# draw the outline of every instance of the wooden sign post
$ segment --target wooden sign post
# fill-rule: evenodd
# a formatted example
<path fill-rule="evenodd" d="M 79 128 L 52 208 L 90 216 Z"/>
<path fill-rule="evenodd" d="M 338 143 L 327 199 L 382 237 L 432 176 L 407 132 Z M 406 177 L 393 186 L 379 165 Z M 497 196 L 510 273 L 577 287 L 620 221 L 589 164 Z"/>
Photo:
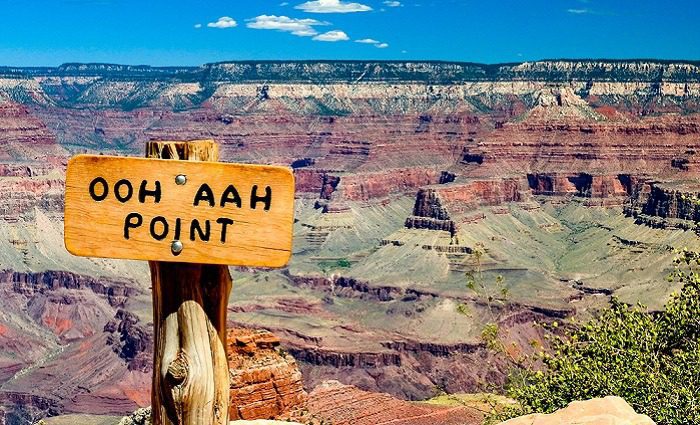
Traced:
<path fill-rule="evenodd" d="M 225 349 L 227 305 L 231 287 L 231 278 L 227 265 L 278 267 L 285 265 L 291 254 L 292 230 L 294 206 L 294 180 L 290 169 L 282 167 L 217 163 L 219 146 L 214 141 L 148 142 L 145 159 L 79 155 L 70 161 L 66 176 L 65 243 L 71 253 L 82 256 L 149 260 L 152 281 L 154 336 L 154 362 L 152 388 L 152 419 L 154 425 L 228 425 L 229 395 L 229 371 Z"/>

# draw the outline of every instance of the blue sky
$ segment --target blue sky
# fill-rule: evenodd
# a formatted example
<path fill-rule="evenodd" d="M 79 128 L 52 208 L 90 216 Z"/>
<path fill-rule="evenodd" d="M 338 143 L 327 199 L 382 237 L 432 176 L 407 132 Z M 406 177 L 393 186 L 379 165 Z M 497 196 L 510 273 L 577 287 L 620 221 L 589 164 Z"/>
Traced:
<path fill-rule="evenodd" d="M 0 0 L 0 65 L 21 66 L 56 65 L 67 62 L 100 62 L 161 65 L 197 65 L 208 62 L 233 60 L 282 59 L 377 59 L 466 61 L 492 63 L 557 58 L 621 58 L 700 59 L 700 4 L 695 0 L 654 1 L 648 0 L 257 0 L 215 0 L 207 1 L 153 0 Z"/>

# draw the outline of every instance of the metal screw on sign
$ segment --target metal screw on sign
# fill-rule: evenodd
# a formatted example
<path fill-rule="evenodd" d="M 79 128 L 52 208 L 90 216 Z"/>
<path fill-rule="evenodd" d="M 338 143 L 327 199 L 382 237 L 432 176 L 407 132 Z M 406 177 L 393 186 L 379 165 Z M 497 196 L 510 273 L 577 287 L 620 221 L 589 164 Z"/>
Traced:
<path fill-rule="evenodd" d="M 176 240 L 172 242 L 171 246 L 171 250 L 173 254 L 174 255 L 178 255 L 182 252 L 184 247 L 181 241 L 177 240 Z"/>

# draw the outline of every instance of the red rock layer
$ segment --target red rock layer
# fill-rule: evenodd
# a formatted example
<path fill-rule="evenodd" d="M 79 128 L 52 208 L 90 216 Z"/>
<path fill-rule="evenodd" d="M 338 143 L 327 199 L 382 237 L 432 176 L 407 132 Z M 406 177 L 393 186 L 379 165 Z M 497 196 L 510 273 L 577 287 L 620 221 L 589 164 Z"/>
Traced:
<path fill-rule="evenodd" d="M 473 180 L 462 183 L 453 183 L 437 186 L 432 186 L 420 189 L 417 194 L 412 216 L 406 220 L 405 226 L 409 228 L 415 228 L 450 231 L 453 235 L 458 227 L 458 223 L 470 220 L 464 216 L 481 206 L 494 206 L 509 202 L 519 202 L 525 200 L 527 196 L 522 180 L 514 178 L 505 178 L 503 179 Z"/>
<path fill-rule="evenodd" d="M 229 411 L 230 419 L 271 419 L 288 414 L 293 410 L 305 407 L 307 395 L 303 388 L 302 377 L 294 359 L 279 349 L 280 340 L 270 332 L 237 328 L 227 330 L 227 352 L 229 357 L 231 406 Z"/>
<path fill-rule="evenodd" d="M 334 381 L 330 381 L 316 387 L 310 395 L 309 410 L 313 416 L 333 425 L 386 425 L 391 424 L 414 425 L 474 425 L 481 424 L 483 419 L 481 414 L 465 407 L 446 407 L 417 403 L 412 403 L 396 399 L 387 394 L 366 392 L 352 386 L 344 385 Z"/>
<path fill-rule="evenodd" d="M 452 215 L 458 215 L 474 209 L 479 206 L 484 206 L 499 205 L 506 202 L 518 202 L 523 200 L 522 187 L 521 179 L 507 178 L 505 179 L 479 180 L 470 181 L 463 183 L 454 183 L 449 185 L 439 186 L 434 189 L 448 211 Z"/>
<path fill-rule="evenodd" d="M 158 109 L 148 108 L 126 111 L 118 109 L 106 109 L 99 104 L 89 108 L 58 108 L 52 107 L 36 108 L 31 111 L 44 122 L 47 126 L 55 131 L 56 140 L 61 144 L 71 146 L 79 146 L 106 153 L 116 150 L 123 152 L 130 151 L 139 156 L 143 151 L 143 143 L 150 139 L 144 134 L 151 124 L 159 120 L 163 113 Z M 202 139 L 201 135 L 194 139 Z"/>
<path fill-rule="evenodd" d="M 591 175 L 586 173 L 574 174 L 540 173 L 534 174 L 528 174 L 528 180 L 530 187 L 535 195 L 552 195 L 556 196 L 569 195 L 573 195 L 596 198 L 605 198 L 621 196 L 628 196 L 630 188 L 628 187 L 629 175 Z"/>
<path fill-rule="evenodd" d="M 31 113 L 28 108 L 23 105 L 11 102 L 0 103 L 0 161 L 17 160 L 32 160 L 59 155 L 60 149 L 56 144 L 55 138 L 47 128 L 45 124 Z"/>
<path fill-rule="evenodd" d="M 423 186 L 436 184 L 440 183 L 441 179 L 445 172 L 436 169 L 414 168 L 403 168 L 401 169 L 393 169 L 382 172 L 370 173 L 359 173 L 340 177 L 338 191 L 344 200 L 365 201 L 377 198 L 382 198 L 394 193 L 403 193 L 415 190 Z"/>
<path fill-rule="evenodd" d="M 460 147 L 454 143 L 479 127 L 478 119 L 473 121 L 465 120 L 458 116 L 442 115 L 382 115 L 316 116 L 300 115 L 284 111 L 225 117 L 215 110 L 202 109 L 195 112 L 173 113 L 163 112 L 161 119 L 153 123 L 146 134 L 150 138 L 160 138 L 166 136 L 181 138 L 196 138 L 205 133 L 222 142 L 224 156 L 228 158 L 250 157 L 251 154 L 266 155 L 255 158 L 259 161 L 282 162 L 290 163 L 301 158 L 308 157 L 315 159 L 317 167 L 340 170 L 364 169 L 373 171 L 401 166 L 439 164 L 454 162 L 456 149 Z"/>
<path fill-rule="evenodd" d="M 681 117 L 666 116 L 658 118 L 646 118 L 640 121 L 626 122 L 567 121 L 511 123 L 501 125 L 482 139 L 467 147 L 465 154 L 470 155 L 480 154 L 483 159 L 483 168 L 477 172 L 498 175 L 506 173 L 544 173 L 548 172 L 601 174 L 668 173 L 698 170 L 700 147 L 700 124 L 697 116 Z"/>

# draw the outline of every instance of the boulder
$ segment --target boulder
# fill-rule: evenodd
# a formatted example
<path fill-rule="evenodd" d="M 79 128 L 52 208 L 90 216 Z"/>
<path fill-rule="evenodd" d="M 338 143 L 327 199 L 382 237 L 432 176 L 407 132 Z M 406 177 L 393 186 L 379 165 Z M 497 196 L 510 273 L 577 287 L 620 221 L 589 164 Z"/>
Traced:
<path fill-rule="evenodd" d="M 551 414 L 533 414 L 509 420 L 499 425 L 656 425 L 647 415 L 637 414 L 632 407 L 621 398 L 609 396 L 601 399 L 594 399 L 586 401 L 575 401 L 565 408 Z"/>

